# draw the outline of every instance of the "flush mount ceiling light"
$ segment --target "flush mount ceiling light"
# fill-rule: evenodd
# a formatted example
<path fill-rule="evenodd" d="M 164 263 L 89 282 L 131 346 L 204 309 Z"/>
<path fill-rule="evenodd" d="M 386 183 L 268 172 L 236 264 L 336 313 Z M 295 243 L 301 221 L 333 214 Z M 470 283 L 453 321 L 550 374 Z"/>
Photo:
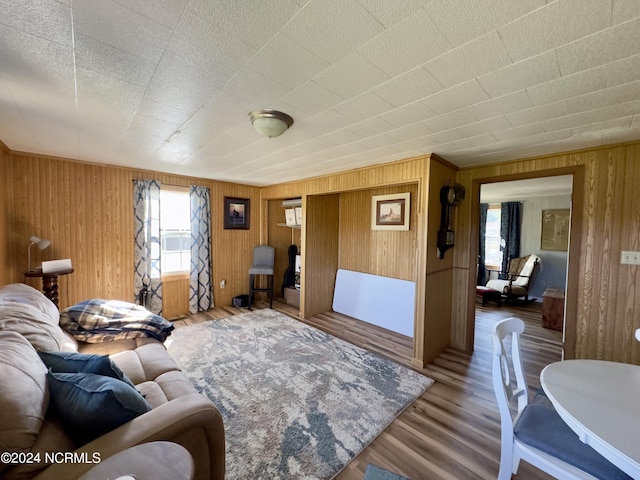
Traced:
<path fill-rule="evenodd" d="M 286 114 L 278 111 L 266 109 L 261 109 L 259 110 L 255 110 L 249 113 L 249 116 L 254 127 L 261 135 L 271 138 L 280 136 L 294 123 L 293 118 Z"/>

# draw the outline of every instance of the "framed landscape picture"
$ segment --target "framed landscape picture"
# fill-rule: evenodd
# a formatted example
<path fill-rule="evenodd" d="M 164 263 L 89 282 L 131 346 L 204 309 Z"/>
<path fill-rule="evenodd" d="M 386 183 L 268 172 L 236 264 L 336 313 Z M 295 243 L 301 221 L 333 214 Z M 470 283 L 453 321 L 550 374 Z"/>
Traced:
<path fill-rule="evenodd" d="M 224 197 L 224 229 L 249 229 L 250 211 L 250 200 L 246 199 L 229 197 Z"/>
<path fill-rule="evenodd" d="M 570 223 L 570 209 L 550 209 L 548 210 L 542 210 L 541 241 L 541 250 L 564 251 L 568 251 L 568 246 Z"/>
<path fill-rule="evenodd" d="M 409 191 L 404 193 L 372 196 L 372 207 L 371 230 L 409 230 L 410 195 Z"/>

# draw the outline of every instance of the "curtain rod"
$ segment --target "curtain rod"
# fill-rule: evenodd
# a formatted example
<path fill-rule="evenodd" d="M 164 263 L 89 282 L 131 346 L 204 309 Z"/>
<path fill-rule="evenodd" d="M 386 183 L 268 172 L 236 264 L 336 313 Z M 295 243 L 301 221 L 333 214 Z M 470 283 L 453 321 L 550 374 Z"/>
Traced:
<path fill-rule="evenodd" d="M 162 185 L 173 187 L 187 188 L 192 185 L 198 185 L 195 183 L 191 183 L 188 185 L 171 184 L 171 183 L 162 182 L 158 180 L 155 181 L 157 181 Z M 132 182 L 135 182 L 137 180 L 141 180 L 141 178 L 134 178 L 133 177 Z M 151 179 L 154 180 L 156 179 Z"/>

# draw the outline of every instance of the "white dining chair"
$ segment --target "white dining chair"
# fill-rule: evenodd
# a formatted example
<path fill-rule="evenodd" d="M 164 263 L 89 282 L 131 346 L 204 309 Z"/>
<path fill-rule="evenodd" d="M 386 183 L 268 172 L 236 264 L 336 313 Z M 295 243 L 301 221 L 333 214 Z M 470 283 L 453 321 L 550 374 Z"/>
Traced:
<path fill-rule="evenodd" d="M 580 441 L 578 437 L 549 405 L 528 404 L 528 389 L 525 379 L 520 352 L 520 336 L 524 330 L 524 323 L 521 319 L 513 317 L 502 320 L 494 325 L 492 332 L 493 348 L 493 384 L 501 419 L 501 453 L 498 480 L 508 480 L 517 473 L 521 459 L 559 479 L 574 480 L 596 479 L 607 480 L 631 478 L 608 461 L 589 446 Z M 510 407 L 511 400 L 517 400 L 517 413 L 513 418 Z"/>

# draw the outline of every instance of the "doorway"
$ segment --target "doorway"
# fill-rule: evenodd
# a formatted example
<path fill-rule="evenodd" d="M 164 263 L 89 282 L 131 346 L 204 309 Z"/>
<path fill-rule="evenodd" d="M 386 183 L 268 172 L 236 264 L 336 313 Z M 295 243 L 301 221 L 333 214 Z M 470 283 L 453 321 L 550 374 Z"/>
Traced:
<path fill-rule="evenodd" d="M 579 239 L 581 228 L 584 171 L 582 166 L 555 169 L 474 180 L 472 202 L 472 238 L 479 238 L 481 193 L 484 201 L 523 201 L 523 221 L 528 223 L 523 228 L 523 236 L 527 237 L 522 243 L 521 255 L 534 253 L 542 258 L 542 263 L 531 295 L 541 302 L 545 290 L 550 287 L 565 290 L 563 342 L 564 358 L 573 358 L 575 354 L 575 342 L 576 324 Z M 565 206 L 569 208 L 571 213 L 569 223 L 568 246 L 566 250 L 549 251 L 541 248 L 542 229 L 541 210 L 562 210 Z M 468 334 L 475 336 L 476 296 L 471 294 L 468 313 Z M 470 245 L 470 259 L 478 259 L 479 247 L 477 240 Z M 475 289 L 478 279 L 470 275 L 470 289 Z M 470 271 L 477 271 L 477 265 L 470 266 Z"/>

